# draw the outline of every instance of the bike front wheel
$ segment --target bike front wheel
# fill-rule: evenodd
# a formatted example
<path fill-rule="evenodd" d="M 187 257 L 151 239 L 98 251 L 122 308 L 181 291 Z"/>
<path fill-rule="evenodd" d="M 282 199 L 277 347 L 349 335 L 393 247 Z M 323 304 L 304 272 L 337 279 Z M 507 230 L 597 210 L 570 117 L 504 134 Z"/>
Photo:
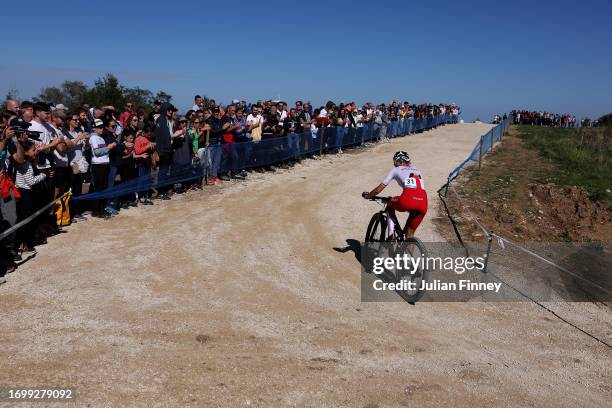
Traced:
<path fill-rule="evenodd" d="M 365 242 L 384 242 L 386 238 L 386 234 L 387 220 L 386 216 L 382 211 L 373 215 L 368 225 L 365 237 Z"/>

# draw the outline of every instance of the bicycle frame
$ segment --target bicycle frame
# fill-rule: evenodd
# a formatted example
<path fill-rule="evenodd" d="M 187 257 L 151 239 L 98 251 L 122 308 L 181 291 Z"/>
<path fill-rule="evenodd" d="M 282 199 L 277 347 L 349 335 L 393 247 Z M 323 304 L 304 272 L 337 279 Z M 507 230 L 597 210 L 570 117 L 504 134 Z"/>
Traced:
<path fill-rule="evenodd" d="M 394 228 L 396 235 L 398 241 L 405 241 L 405 236 L 404 231 L 408 223 L 408 219 L 406 222 L 403 229 L 398 219 L 395 211 L 392 212 L 388 211 L 388 207 L 391 197 L 374 197 L 369 200 L 374 201 L 381 201 L 386 203 L 385 208 L 378 213 L 391 217 L 394 224 Z"/>
<path fill-rule="evenodd" d="M 394 223 L 394 228 L 397 235 L 397 237 L 398 241 L 402 241 L 406 238 L 405 237 L 404 231 L 408 223 L 408 219 L 405 224 L 404 228 L 401 228 L 401 224 L 400 224 L 395 211 L 393 212 L 388 212 L 387 213 L 386 208 L 384 212 L 388 214 L 391 218 L 391 219 Z"/>

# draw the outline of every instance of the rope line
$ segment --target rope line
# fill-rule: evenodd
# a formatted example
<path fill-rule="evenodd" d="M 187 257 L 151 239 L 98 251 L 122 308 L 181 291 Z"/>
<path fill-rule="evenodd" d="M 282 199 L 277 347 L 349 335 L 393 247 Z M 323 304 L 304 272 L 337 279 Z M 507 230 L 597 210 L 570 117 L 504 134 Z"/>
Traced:
<path fill-rule="evenodd" d="M 52 201 L 28 217 L 11 227 L 1 233 L 0 234 L 0 241 L 10 235 L 17 230 L 31 221 L 50 208 L 56 204 L 57 200 L 63 199 L 70 191 L 63 194 L 63 195 Z"/>

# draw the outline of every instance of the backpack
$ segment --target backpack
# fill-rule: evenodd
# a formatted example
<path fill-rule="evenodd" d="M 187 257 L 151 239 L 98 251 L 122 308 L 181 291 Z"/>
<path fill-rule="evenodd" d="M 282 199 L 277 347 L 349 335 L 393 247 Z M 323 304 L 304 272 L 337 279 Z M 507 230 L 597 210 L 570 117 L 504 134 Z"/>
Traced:
<path fill-rule="evenodd" d="M 56 222 L 59 227 L 70 225 L 71 221 L 70 220 L 70 212 L 68 203 L 72 195 L 70 191 L 55 202 L 54 211 L 56 218 Z"/>

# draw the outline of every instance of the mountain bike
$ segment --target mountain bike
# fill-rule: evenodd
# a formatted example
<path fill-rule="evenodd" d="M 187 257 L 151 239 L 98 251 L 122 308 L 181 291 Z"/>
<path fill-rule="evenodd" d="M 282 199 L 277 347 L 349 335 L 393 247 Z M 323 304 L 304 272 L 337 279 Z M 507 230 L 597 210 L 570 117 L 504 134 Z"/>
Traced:
<path fill-rule="evenodd" d="M 386 206 L 392 197 L 374 197 L 367 200 L 381 202 L 385 208 L 373 215 L 368 225 L 365 237 L 365 243 L 391 243 L 393 254 L 408 254 L 408 256 L 415 259 L 422 258 L 423 262 L 417 263 L 418 266 L 411 269 L 403 269 L 397 270 L 392 274 L 397 282 L 407 280 L 413 282 L 414 290 L 396 291 L 400 296 L 409 303 L 413 303 L 417 301 L 424 295 L 425 291 L 420 289 L 422 284 L 427 281 L 428 275 L 428 270 L 424 261 L 427 257 L 427 252 L 424 244 L 420 239 L 413 237 L 406 237 L 402 229 L 395 213 L 391 215 L 394 226 L 394 234 L 387 236 L 387 217 Z"/>

